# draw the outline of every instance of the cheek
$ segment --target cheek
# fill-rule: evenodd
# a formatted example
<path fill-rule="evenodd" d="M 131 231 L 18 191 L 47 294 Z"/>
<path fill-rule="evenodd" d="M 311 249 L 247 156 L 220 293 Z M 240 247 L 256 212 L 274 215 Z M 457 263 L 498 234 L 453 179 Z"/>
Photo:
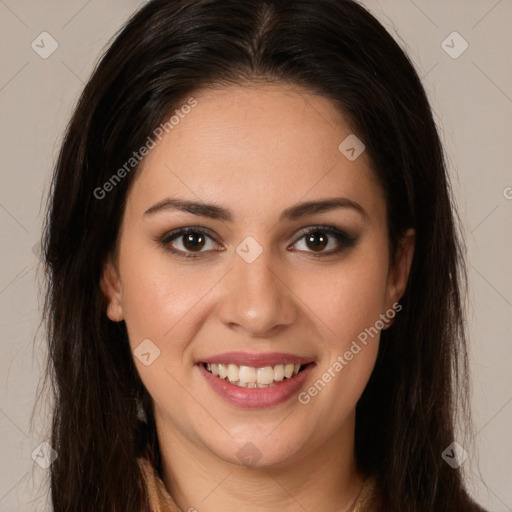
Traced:
<path fill-rule="evenodd" d="M 333 271 L 328 280 L 324 275 L 324 287 L 313 296 L 308 304 L 317 314 L 318 319 L 317 323 L 322 329 L 326 352 L 318 371 L 317 379 L 301 398 L 301 403 L 306 404 L 318 399 L 317 406 L 331 411 L 329 423 L 333 429 L 354 408 L 364 389 L 372 372 L 378 354 L 381 324 L 379 321 L 384 310 L 384 302 L 387 271 L 386 262 L 376 257 L 367 257 Z"/>
<path fill-rule="evenodd" d="M 205 296 L 215 283 L 212 277 L 198 267 L 171 265 L 165 252 L 151 248 L 145 248 L 143 243 L 135 244 L 126 243 L 123 258 L 119 265 L 123 276 L 123 295 L 122 302 L 123 312 L 132 344 L 141 339 L 154 337 L 161 345 L 172 335 L 174 346 L 179 346 L 179 339 L 183 337 L 181 331 L 187 323 L 186 318 L 194 309 L 201 298 Z"/>
<path fill-rule="evenodd" d="M 308 279 L 309 288 L 318 290 L 315 294 L 309 294 L 308 304 L 313 311 L 317 312 L 318 317 L 325 325 L 326 338 L 332 341 L 334 347 L 338 345 L 342 348 L 366 329 L 374 326 L 380 314 L 384 312 L 387 269 L 384 263 L 377 258 L 363 258 L 346 265 L 341 265 L 327 274 L 312 276 Z M 312 287 L 314 283 L 310 280 L 323 283 L 321 287 Z"/>

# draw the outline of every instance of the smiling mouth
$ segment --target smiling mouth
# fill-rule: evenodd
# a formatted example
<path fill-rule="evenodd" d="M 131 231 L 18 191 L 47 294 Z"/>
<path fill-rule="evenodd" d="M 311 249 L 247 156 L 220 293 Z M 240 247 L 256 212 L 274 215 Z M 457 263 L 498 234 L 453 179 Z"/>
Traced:
<path fill-rule="evenodd" d="M 251 388 L 267 388 L 276 386 L 285 381 L 291 379 L 305 369 L 308 364 L 291 363 L 260 367 L 241 366 L 234 364 L 201 363 L 207 371 L 220 379 L 240 387 Z"/>

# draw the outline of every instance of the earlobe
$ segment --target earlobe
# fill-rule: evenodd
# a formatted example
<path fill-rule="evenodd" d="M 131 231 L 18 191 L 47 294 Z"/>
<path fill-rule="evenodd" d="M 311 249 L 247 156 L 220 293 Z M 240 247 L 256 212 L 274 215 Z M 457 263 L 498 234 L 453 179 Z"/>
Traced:
<path fill-rule="evenodd" d="M 406 231 L 401 240 L 398 248 L 394 265 L 390 270 L 387 286 L 387 306 L 390 307 L 401 299 L 406 289 L 414 254 L 415 242 L 415 230 L 411 228 Z"/>
<path fill-rule="evenodd" d="M 124 319 L 122 305 L 122 300 L 121 285 L 118 272 L 113 262 L 109 259 L 103 266 L 102 274 L 100 280 L 100 287 L 105 297 L 107 305 L 106 314 L 109 319 L 115 322 L 119 322 Z"/>
<path fill-rule="evenodd" d="M 106 312 L 107 316 L 110 320 L 111 320 L 115 322 L 119 322 L 123 320 L 123 317 L 122 308 L 119 302 L 117 301 L 112 301 L 108 304 Z"/>

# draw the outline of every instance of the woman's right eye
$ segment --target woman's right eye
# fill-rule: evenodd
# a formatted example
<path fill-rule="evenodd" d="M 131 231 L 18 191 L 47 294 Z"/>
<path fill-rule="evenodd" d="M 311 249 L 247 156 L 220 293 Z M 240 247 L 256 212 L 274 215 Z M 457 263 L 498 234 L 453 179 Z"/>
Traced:
<path fill-rule="evenodd" d="M 198 253 L 207 252 L 210 250 L 222 250 L 217 242 L 205 231 L 199 228 L 183 228 L 166 234 L 161 241 L 161 244 L 167 249 L 180 256 L 190 258 L 200 257 Z M 208 243 L 210 240 L 210 246 L 208 249 Z"/>

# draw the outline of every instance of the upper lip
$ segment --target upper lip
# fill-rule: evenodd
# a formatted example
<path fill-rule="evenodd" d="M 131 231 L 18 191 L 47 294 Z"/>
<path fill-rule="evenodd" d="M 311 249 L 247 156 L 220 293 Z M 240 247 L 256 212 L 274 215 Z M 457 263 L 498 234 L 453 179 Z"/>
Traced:
<path fill-rule="evenodd" d="M 301 356 L 294 354 L 275 352 L 257 354 L 237 351 L 239 352 L 229 352 L 206 357 L 200 360 L 199 363 L 230 364 L 235 364 L 239 366 L 248 366 L 258 368 L 290 363 L 297 364 L 307 364 L 313 362 L 312 358 Z"/>

